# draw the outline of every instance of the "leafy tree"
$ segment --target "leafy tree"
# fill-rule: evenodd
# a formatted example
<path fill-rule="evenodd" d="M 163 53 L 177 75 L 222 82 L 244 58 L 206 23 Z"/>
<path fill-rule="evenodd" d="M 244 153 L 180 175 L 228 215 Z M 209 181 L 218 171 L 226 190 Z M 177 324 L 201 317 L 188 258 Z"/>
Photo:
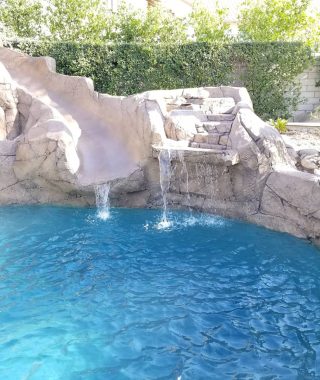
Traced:
<path fill-rule="evenodd" d="M 43 13 L 43 9 L 41 1 L 35 0 L 6 0 L 1 2 L 0 3 L 0 20 L 9 32 L 14 33 L 17 37 L 21 37 L 32 38 L 37 37 L 41 35 L 43 31 L 43 24 L 44 18 Z"/>
<path fill-rule="evenodd" d="M 193 8 L 193 10 L 190 16 L 190 25 L 193 27 L 195 40 L 199 42 L 206 42 L 223 43 L 227 42 L 230 38 L 230 23 L 226 20 L 228 12 L 226 8 L 220 7 L 216 2 L 215 11 L 211 12 L 206 8 L 199 2 L 195 2 Z"/>
<path fill-rule="evenodd" d="M 113 15 L 109 12 L 105 3 L 100 0 L 51 0 L 47 12 L 47 20 L 51 36 L 56 40 L 87 42 L 101 42 L 102 40 L 109 39 L 112 33 Z"/>
<path fill-rule="evenodd" d="M 261 42 L 282 41 L 304 41 L 312 46 L 319 37 L 319 15 L 312 16 L 307 12 L 310 5 L 310 0 L 245 0 L 242 6 L 239 18 L 239 29 L 241 38 L 245 40 Z"/>
<path fill-rule="evenodd" d="M 145 17 L 144 26 L 144 34 L 143 38 L 145 42 L 156 42 L 169 43 L 180 44 L 186 42 L 188 38 L 188 28 L 186 20 L 176 17 L 171 11 L 167 10 L 160 6 L 155 6 L 148 9 Z"/>
<path fill-rule="evenodd" d="M 169 11 L 158 5 L 148 7 L 146 12 L 128 9 L 130 8 L 123 2 L 114 18 L 115 24 L 115 33 L 112 37 L 117 41 L 126 42 L 131 42 L 152 43 L 156 42 L 173 43 L 181 43 L 186 41 L 187 37 L 187 27 L 185 21 L 176 17 Z"/>

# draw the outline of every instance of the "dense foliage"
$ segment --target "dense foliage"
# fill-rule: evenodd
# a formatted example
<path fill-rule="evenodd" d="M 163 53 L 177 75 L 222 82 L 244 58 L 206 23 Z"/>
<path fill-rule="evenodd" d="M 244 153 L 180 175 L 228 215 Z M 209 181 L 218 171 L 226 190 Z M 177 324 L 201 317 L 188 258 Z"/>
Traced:
<path fill-rule="evenodd" d="M 4 26 L 8 28 L 8 33 L 11 34 L 12 33 L 18 37 L 36 37 L 42 34 L 42 30 L 43 10 L 42 5 L 40 1 L 26 0 L 7 0 L 0 2 L 0 21 Z"/>
<path fill-rule="evenodd" d="M 312 46 L 319 40 L 320 26 L 320 15 L 313 11 L 311 16 L 310 7 L 310 0 L 245 0 L 243 4 L 239 17 L 239 30 L 241 38 L 245 40 L 262 42 L 281 41 L 302 41 Z"/>
<path fill-rule="evenodd" d="M 265 119 L 272 118 L 289 118 L 293 110 L 295 110 L 300 101 L 300 84 L 297 80 L 297 76 L 307 68 L 313 60 L 312 52 L 306 45 L 299 43 L 281 43 L 275 42 L 271 43 L 242 43 L 240 48 L 237 52 L 237 57 L 243 65 L 242 81 L 252 97 L 256 113 Z"/>
<path fill-rule="evenodd" d="M 93 78 L 97 90 L 111 94 L 126 95 L 151 89 L 201 86 L 240 83 L 247 87 L 252 97 L 256 112 L 265 119 L 282 117 L 287 118 L 298 104 L 300 91 L 295 79 L 312 61 L 309 45 L 315 43 L 319 37 L 319 25 L 316 21 L 318 15 L 310 16 L 307 11 L 311 0 L 245 0 L 239 15 L 239 35 L 232 35 L 226 10 L 216 5 L 214 13 L 210 12 L 197 1 L 191 14 L 182 20 L 159 6 L 149 7 L 146 12 L 129 9 L 124 2 L 117 13 L 110 12 L 104 0 L 5 0 L 0 0 L 0 21 L 6 29 L 6 36 L 27 37 L 33 40 L 19 40 L 14 46 L 32 55 L 48 55 L 56 58 L 58 71 L 66 74 L 83 75 Z M 295 43 L 281 42 L 300 40 Z"/>
<path fill-rule="evenodd" d="M 0 20 L 7 28 L 9 32 L 13 33 L 18 37 L 34 38 L 41 39 L 48 38 L 55 41 L 81 42 L 90 43 L 123 42 L 170 42 L 179 43 L 184 42 L 188 39 L 187 20 L 177 18 L 170 12 L 158 6 L 150 7 L 146 11 L 131 9 L 123 2 L 116 13 L 111 12 L 104 0 L 49 0 L 45 2 L 38 0 L 1 0 L 0 5 Z"/>
<path fill-rule="evenodd" d="M 93 78 L 97 91 L 118 95 L 128 95 L 152 89 L 167 89 L 189 87 L 224 85 L 233 83 L 235 78 L 241 77 L 242 82 L 251 94 L 256 112 L 265 119 L 281 117 L 287 118 L 299 99 L 299 88 L 295 82 L 295 77 L 306 68 L 312 59 L 310 49 L 302 44 L 296 43 L 255 43 L 221 44 L 204 43 L 166 44 L 151 44 L 127 43 L 103 45 L 91 44 L 59 43 L 46 41 L 22 41 L 13 43 L 15 47 L 35 56 L 47 55 L 56 58 L 58 71 L 65 74 L 86 76 Z M 289 88 L 291 93 L 287 94 Z"/>
<path fill-rule="evenodd" d="M 191 13 L 189 22 L 193 29 L 194 33 L 194 37 L 196 41 L 201 42 L 205 42 L 226 43 L 230 41 L 231 37 L 230 22 L 227 21 L 228 15 L 228 9 L 220 7 L 216 5 L 214 12 L 211 12 L 200 3 L 196 2 Z"/>

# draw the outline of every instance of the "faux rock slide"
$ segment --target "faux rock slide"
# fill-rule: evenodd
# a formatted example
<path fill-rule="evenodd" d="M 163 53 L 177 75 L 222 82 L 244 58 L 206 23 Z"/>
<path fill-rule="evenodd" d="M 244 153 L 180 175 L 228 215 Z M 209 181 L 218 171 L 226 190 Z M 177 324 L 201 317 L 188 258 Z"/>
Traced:
<path fill-rule="evenodd" d="M 170 152 L 170 180 L 167 197 L 170 207 L 184 207 L 239 218 L 320 243 L 320 175 L 298 171 L 279 133 L 255 115 L 248 92 L 244 88 L 224 87 L 152 91 L 128 97 L 117 97 L 96 93 L 89 78 L 64 76 L 55 72 L 55 61 L 50 57 L 33 58 L 13 50 L 0 47 L 0 204 L 13 204 L 46 203 L 87 205 L 94 203 L 94 186 L 106 183 L 111 185 L 111 202 L 115 205 L 134 207 L 158 207 L 162 206 L 158 157 L 164 150 Z"/>

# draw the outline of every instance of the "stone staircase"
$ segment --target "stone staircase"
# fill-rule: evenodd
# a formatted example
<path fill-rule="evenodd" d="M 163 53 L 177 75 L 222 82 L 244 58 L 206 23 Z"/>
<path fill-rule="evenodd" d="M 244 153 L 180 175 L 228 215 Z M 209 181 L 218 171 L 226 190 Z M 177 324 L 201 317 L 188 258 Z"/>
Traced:
<path fill-rule="evenodd" d="M 193 140 L 190 144 L 191 147 L 194 148 L 215 149 L 222 150 L 226 149 L 228 141 L 229 135 L 235 115 L 229 114 L 208 114 L 207 117 L 209 120 L 196 125 L 197 133 L 194 135 Z"/>
<path fill-rule="evenodd" d="M 165 124 L 165 129 L 167 140 L 167 145 L 163 146 L 153 146 L 153 156 L 158 157 L 161 150 L 165 149 L 170 150 L 170 157 L 173 161 L 182 159 L 191 162 L 204 162 L 217 165 L 231 166 L 239 163 L 239 153 L 227 147 L 230 134 L 236 115 L 232 113 L 236 105 L 235 100 L 230 97 L 223 98 L 219 97 L 216 98 L 212 97 L 202 98 L 200 97 L 168 99 L 166 100 L 167 112 Z"/>
<path fill-rule="evenodd" d="M 188 140 L 188 147 L 196 149 L 212 149 L 218 151 L 226 150 L 230 133 L 235 116 L 233 112 L 235 105 L 234 99 L 229 97 L 223 98 L 199 98 L 180 99 L 167 103 L 167 109 L 169 117 L 173 124 L 179 129 L 180 133 L 171 133 L 173 127 L 171 124 L 171 129 L 167 128 L 167 138 L 175 140 L 181 140 L 183 136 Z M 181 133 L 181 132 L 186 127 L 186 134 Z M 194 124 L 192 126 L 192 117 Z"/>

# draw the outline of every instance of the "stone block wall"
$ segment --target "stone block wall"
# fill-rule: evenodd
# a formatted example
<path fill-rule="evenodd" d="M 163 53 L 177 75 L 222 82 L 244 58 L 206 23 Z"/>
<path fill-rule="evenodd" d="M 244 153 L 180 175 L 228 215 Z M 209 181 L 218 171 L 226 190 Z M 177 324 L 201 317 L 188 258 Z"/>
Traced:
<path fill-rule="evenodd" d="M 298 78 L 301 85 L 301 97 L 305 101 L 299 105 L 293 116 L 293 121 L 297 122 L 304 121 L 309 119 L 310 115 L 315 109 L 316 107 L 320 106 L 320 86 L 317 86 L 317 82 L 320 82 L 320 57 L 318 57 L 315 65 L 305 70 Z"/>
<path fill-rule="evenodd" d="M 320 56 L 316 58 L 316 63 L 312 66 L 308 68 L 301 74 L 297 78 L 298 82 L 300 82 L 301 88 L 301 98 L 302 102 L 298 105 L 298 109 L 294 112 L 291 121 L 298 122 L 302 122 L 310 119 L 310 115 L 315 109 L 315 108 L 320 106 L 320 86 L 316 86 L 318 82 L 320 85 Z M 241 78 L 245 73 L 245 66 L 239 62 L 233 74 L 233 78 L 231 82 L 231 86 L 241 87 L 245 86 L 245 85 Z"/>

